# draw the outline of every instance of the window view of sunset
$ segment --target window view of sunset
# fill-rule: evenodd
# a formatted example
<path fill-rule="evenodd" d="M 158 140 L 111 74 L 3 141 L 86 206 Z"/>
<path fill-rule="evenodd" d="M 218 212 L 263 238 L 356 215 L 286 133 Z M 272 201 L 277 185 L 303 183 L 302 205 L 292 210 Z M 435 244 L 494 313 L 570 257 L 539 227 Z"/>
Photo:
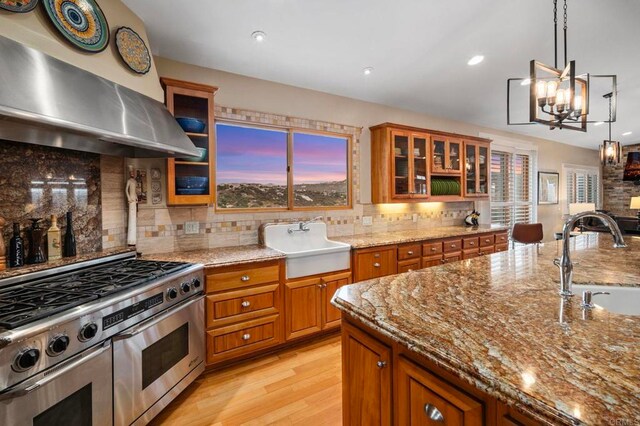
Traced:
<path fill-rule="evenodd" d="M 253 127 L 248 127 L 219 123 L 216 125 L 217 163 L 216 175 L 218 207 L 231 209 L 254 208 L 286 208 L 288 204 L 287 176 L 288 131 Z M 294 133 L 292 138 L 293 142 L 293 155 L 292 159 L 294 206 L 303 207 L 348 206 L 348 138 L 306 133 Z"/>

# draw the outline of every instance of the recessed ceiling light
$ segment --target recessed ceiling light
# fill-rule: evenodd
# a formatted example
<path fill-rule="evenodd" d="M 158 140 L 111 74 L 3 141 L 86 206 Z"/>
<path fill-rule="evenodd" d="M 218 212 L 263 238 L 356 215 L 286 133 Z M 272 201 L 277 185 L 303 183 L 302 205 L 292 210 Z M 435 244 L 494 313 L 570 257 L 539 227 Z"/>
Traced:
<path fill-rule="evenodd" d="M 373 72 L 374 68 L 372 67 L 367 67 L 363 69 L 363 74 L 366 76 L 370 75 Z"/>
<path fill-rule="evenodd" d="M 631 131 L 626 132 L 622 133 L 623 136 L 628 136 L 632 134 L 633 132 Z"/>
<path fill-rule="evenodd" d="M 255 31 L 250 35 L 258 42 L 262 42 L 265 40 L 266 36 L 266 34 L 262 31 Z"/>
<path fill-rule="evenodd" d="M 523 80 L 520 84 L 523 86 L 525 86 L 530 85 L 531 81 L 530 78 L 527 78 Z"/>
<path fill-rule="evenodd" d="M 594 126 L 599 126 L 604 124 L 604 122 L 602 121 L 600 121 L 595 123 L 594 122 Z"/>
<path fill-rule="evenodd" d="M 480 55 L 477 55 L 473 57 L 468 61 L 468 65 L 472 66 L 480 63 L 484 60 L 484 56 Z"/>

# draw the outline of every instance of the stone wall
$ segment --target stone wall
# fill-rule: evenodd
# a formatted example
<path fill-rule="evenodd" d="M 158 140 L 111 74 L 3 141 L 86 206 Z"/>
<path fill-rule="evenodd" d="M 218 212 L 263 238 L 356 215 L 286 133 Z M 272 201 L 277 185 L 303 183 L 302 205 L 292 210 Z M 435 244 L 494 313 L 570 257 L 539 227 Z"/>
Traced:
<path fill-rule="evenodd" d="M 613 212 L 618 215 L 624 216 L 635 217 L 638 211 L 629 209 L 631 196 L 640 196 L 640 186 L 636 185 L 632 182 L 624 182 L 622 179 L 628 152 L 640 152 L 640 144 L 637 145 L 623 146 L 622 151 L 622 162 L 616 166 L 603 166 L 603 208 Z"/>

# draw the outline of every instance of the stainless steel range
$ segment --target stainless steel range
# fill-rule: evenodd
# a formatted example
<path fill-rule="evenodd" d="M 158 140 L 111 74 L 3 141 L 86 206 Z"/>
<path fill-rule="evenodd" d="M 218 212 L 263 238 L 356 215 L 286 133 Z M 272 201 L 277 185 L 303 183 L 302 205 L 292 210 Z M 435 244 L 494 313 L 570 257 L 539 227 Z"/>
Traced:
<path fill-rule="evenodd" d="M 203 266 L 185 263 L 136 260 L 134 252 L 118 255 L 0 281 L 0 425 L 117 425 L 146 424 L 204 370 L 205 348 L 204 333 Z"/>

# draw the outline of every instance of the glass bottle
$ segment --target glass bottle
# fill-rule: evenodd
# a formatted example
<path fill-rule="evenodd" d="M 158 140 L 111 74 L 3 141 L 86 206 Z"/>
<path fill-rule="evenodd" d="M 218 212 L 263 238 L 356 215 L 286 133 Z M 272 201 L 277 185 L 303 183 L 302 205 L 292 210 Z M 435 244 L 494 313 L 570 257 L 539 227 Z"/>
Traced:
<path fill-rule="evenodd" d="M 76 241 L 73 229 L 72 212 L 66 212 L 66 230 L 64 238 L 64 257 L 72 257 L 77 255 L 76 246 Z"/>
<path fill-rule="evenodd" d="M 41 219 L 37 218 L 38 219 L 30 219 L 32 224 L 28 232 L 29 240 L 29 249 L 26 261 L 27 264 L 37 264 L 46 262 L 46 258 L 44 248 L 44 230 L 40 227 L 38 223 Z"/>
<path fill-rule="evenodd" d="M 13 223 L 13 235 L 10 240 L 9 249 L 9 267 L 19 267 L 24 265 L 25 259 L 24 246 L 24 242 L 20 234 L 20 223 Z"/>

